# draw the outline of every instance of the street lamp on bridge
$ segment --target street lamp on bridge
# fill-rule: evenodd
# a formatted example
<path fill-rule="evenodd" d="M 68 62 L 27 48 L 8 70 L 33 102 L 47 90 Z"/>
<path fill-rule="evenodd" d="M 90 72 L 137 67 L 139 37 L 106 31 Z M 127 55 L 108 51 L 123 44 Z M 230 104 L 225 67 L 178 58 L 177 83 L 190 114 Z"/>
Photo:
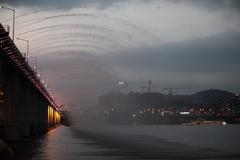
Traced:
<path fill-rule="evenodd" d="M 12 28 L 13 26 L 12 33 L 12 39 L 14 43 L 15 28 L 15 16 L 16 18 L 15 13 L 15 9 L 7 7 L 0 5 L 0 10 L 1 8 L 4 9 L 9 10 L 13 12 L 13 22 L 12 26 L 13 24 Z"/>
<path fill-rule="evenodd" d="M 28 62 L 29 54 L 29 40 L 18 38 L 15 39 L 20 40 L 26 42 L 27 46 L 27 52 L 25 57 L 27 62 Z"/>
<path fill-rule="evenodd" d="M 34 65 L 33 65 L 33 69 L 35 71 L 35 73 L 37 73 L 38 67 L 37 65 L 38 65 L 37 57 L 34 57 L 34 56 L 28 56 L 29 60 L 30 61 L 30 58 L 33 58 L 34 59 Z M 29 62 L 30 63 L 30 62 Z"/>

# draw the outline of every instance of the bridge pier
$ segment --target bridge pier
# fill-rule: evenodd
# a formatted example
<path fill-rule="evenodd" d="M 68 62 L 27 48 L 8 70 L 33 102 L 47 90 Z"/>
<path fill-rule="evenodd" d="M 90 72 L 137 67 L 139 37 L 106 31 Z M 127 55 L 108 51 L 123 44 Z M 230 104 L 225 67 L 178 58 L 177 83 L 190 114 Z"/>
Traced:
<path fill-rule="evenodd" d="M 3 87 L 4 77 L 5 79 L 3 72 L 3 65 L 2 58 L 3 60 L 2 55 L 0 52 L 0 128 L 1 126 L 0 131 L 0 136 L 3 135 L 3 128 L 2 130 L 5 118 L 4 109 L 4 99 L 5 95 Z"/>
<path fill-rule="evenodd" d="M 29 137 L 31 136 L 30 129 L 29 111 L 30 105 L 30 87 L 28 83 L 28 82 L 23 79 L 21 81 L 21 96 L 20 94 L 21 103 L 20 110 L 21 108 L 20 115 L 20 126 L 19 131 L 20 137 Z"/>
<path fill-rule="evenodd" d="M 7 89 L 5 93 L 6 94 L 5 109 L 6 112 L 4 113 L 7 115 L 6 120 L 7 122 L 5 128 L 6 128 L 6 132 L 5 134 L 7 139 L 16 140 L 17 140 L 20 138 L 19 133 L 19 129 L 20 125 L 19 118 L 20 117 L 19 113 L 21 112 L 20 109 L 20 103 L 21 105 L 19 94 L 20 96 L 20 82 L 18 79 L 18 73 L 16 76 L 15 73 L 17 73 L 17 72 L 15 68 L 6 68 L 8 69 L 8 73 L 6 69 L 5 73 L 7 74 L 5 84 L 6 87 L 5 88 Z"/>

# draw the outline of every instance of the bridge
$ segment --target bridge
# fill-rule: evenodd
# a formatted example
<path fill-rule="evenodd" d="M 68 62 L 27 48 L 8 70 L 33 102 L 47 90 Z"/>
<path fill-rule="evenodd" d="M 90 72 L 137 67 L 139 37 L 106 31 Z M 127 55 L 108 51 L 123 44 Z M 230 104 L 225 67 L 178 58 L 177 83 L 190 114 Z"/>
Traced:
<path fill-rule="evenodd" d="M 56 127 L 60 122 L 60 112 L 56 103 L 37 75 L 36 71 L 30 67 L 25 58 L 20 52 L 14 43 L 9 36 L 9 32 L 5 30 L 0 22 L 0 137 L 1 137 L 7 140 L 17 140 L 23 137 L 27 137 L 45 132 L 49 129 Z"/>

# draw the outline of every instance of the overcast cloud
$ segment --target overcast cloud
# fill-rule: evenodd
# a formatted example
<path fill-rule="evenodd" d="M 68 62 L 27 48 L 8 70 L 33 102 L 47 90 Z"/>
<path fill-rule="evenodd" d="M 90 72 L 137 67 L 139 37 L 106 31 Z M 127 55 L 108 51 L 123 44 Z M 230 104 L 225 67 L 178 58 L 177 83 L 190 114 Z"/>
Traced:
<path fill-rule="evenodd" d="M 38 57 L 40 67 L 45 74 L 45 78 L 59 102 L 63 104 L 80 104 L 85 105 L 97 103 L 97 96 L 114 88 L 124 89 L 116 86 L 116 81 L 125 80 L 135 82 L 148 80 L 150 72 L 154 86 L 168 86 L 177 87 L 190 86 L 196 90 L 212 87 L 224 89 L 235 92 L 240 92 L 240 53 L 240 0 L 203 0 L 199 1 L 191 0 L 120 0 L 67 0 L 39 0 L 34 1 L 30 0 L 7 0 L 4 4 L 16 8 L 17 17 L 16 22 L 16 36 L 30 40 L 31 45 L 30 52 L 31 56 Z M 0 9 L 0 21 L 4 24 L 11 24 L 11 13 Z M 17 40 L 16 42 L 21 51 L 25 53 L 25 44 Z M 137 90 L 142 87 L 132 87 Z"/>

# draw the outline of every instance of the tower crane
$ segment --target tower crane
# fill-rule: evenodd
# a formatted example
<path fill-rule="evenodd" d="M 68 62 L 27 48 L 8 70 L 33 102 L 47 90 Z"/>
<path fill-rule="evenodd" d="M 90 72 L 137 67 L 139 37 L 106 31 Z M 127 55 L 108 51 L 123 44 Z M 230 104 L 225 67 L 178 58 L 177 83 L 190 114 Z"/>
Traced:
<path fill-rule="evenodd" d="M 118 85 L 124 85 L 127 93 L 128 93 L 129 85 L 137 85 L 146 84 L 146 82 L 132 82 L 124 81 L 120 81 L 119 80 Z"/>
<path fill-rule="evenodd" d="M 166 87 L 162 89 L 164 90 L 168 90 L 169 91 L 168 95 L 172 96 L 174 93 L 179 92 L 174 90 L 181 90 L 190 89 L 193 87 L 180 87 L 174 88 L 170 87 Z"/>

